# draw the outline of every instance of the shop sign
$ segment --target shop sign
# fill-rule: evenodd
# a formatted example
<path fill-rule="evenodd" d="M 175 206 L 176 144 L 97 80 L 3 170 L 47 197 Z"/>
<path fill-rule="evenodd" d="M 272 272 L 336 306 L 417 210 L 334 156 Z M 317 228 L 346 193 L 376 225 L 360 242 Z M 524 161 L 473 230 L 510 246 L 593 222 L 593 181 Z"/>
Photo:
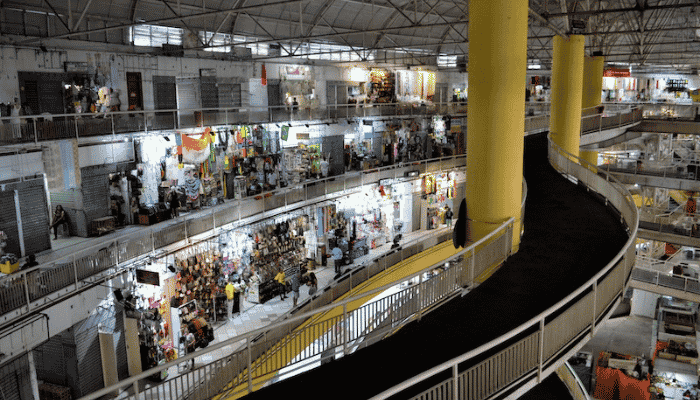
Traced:
<path fill-rule="evenodd" d="M 140 269 L 136 269 L 136 279 L 138 283 L 160 286 L 160 282 L 159 273 L 151 271 Z"/>
<path fill-rule="evenodd" d="M 604 72 L 603 76 L 606 77 L 630 77 L 630 69 L 628 68 L 612 68 L 612 67 L 604 70 Z"/>

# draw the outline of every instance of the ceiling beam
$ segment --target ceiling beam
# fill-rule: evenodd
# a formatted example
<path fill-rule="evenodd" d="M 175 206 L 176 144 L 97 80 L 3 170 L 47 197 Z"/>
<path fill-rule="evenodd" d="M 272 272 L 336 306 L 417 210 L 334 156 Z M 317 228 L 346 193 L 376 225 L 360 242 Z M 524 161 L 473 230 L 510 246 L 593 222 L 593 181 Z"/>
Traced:
<path fill-rule="evenodd" d="M 640 10 L 651 11 L 656 10 L 673 9 L 690 8 L 698 6 L 697 2 L 686 3 L 654 5 L 655 6 L 645 5 L 642 6 L 638 5 L 634 7 L 614 8 L 594 10 L 585 10 L 556 13 L 547 14 L 547 18 L 552 18 L 568 16 L 569 17 L 573 16 L 596 15 L 614 13 L 639 12 Z"/>
<path fill-rule="evenodd" d="M 65 19 L 61 18 L 59 14 L 53 6 L 49 1 L 50 0 L 44 0 L 44 1 L 49 7 L 53 12 L 57 18 L 66 29 L 68 32 L 72 32 L 71 28 L 69 26 L 64 20 Z"/>
<path fill-rule="evenodd" d="M 166 24 L 172 22 L 183 21 L 193 19 L 206 18 L 227 13 L 238 13 L 264 7 L 282 6 L 298 2 L 302 0 L 282 0 L 274 2 L 241 7 L 234 10 L 218 10 L 201 12 L 180 17 L 174 17 L 154 19 L 149 21 L 125 23 L 106 27 L 75 32 L 71 32 L 64 34 L 55 35 L 47 38 L 64 38 L 81 35 L 100 33 L 128 28 L 132 26 L 147 24 Z M 34 38 L 23 41 L 21 44 L 37 42 L 47 37 L 41 38 Z M 67 27 L 62 20 L 60 21 Z M 48 3 L 47 0 L 43 0 Z"/>
<path fill-rule="evenodd" d="M 529 15 L 538 21 L 546 25 L 546 27 L 550 29 L 555 33 L 560 36 L 566 39 L 568 36 L 566 33 L 557 27 L 549 20 L 538 13 L 531 7 L 528 8 Z"/>

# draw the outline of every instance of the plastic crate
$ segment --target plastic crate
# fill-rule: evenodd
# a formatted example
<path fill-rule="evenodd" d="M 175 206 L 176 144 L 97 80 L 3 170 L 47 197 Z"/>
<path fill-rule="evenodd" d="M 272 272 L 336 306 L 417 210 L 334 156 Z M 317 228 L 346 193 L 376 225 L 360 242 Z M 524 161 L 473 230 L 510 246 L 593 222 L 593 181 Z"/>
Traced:
<path fill-rule="evenodd" d="M 18 270 L 19 268 L 19 262 L 12 264 L 8 261 L 0 265 L 0 272 L 4 273 L 5 274 L 10 274 Z"/>

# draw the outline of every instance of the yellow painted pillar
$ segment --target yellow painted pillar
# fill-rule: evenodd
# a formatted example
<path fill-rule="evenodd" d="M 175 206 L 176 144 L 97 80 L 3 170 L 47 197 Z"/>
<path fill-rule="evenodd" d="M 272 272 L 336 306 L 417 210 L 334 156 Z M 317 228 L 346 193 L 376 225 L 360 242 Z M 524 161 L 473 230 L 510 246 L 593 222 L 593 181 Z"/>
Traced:
<path fill-rule="evenodd" d="M 604 64 L 605 59 L 602 57 L 585 57 L 583 67 L 583 82 L 581 108 L 584 109 L 594 107 L 601 104 Z"/>
<path fill-rule="evenodd" d="M 597 166 L 598 160 L 598 152 L 594 150 L 581 150 L 580 152 L 580 156 L 583 160 L 587 161 L 593 165 L 593 166 Z"/>
<path fill-rule="evenodd" d="M 566 40 L 560 36 L 554 36 L 554 56 L 552 70 L 552 88 L 550 126 L 550 134 L 555 142 L 564 150 L 575 156 L 579 155 L 581 119 L 581 106 L 583 79 L 583 66 L 585 37 L 579 35 L 572 35 Z"/>
<path fill-rule="evenodd" d="M 584 63 L 583 82 L 581 107 L 584 115 L 591 115 L 591 108 L 601 104 L 604 64 L 604 57 L 584 57 Z M 597 165 L 598 152 L 594 150 L 580 150 L 580 157 L 594 165 Z"/>
<path fill-rule="evenodd" d="M 524 92 L 526 80 L 528 2 L 524 0 L 469 0 L 469 17 L 468 100 L 467 158 L 466 197 L 471 241 L 476 241 L 510 217 L 515 217 L 517 221 L 513 237 L 513 250 L 519 246 L 520 217 L 522 194 L 524 135 Z"/>

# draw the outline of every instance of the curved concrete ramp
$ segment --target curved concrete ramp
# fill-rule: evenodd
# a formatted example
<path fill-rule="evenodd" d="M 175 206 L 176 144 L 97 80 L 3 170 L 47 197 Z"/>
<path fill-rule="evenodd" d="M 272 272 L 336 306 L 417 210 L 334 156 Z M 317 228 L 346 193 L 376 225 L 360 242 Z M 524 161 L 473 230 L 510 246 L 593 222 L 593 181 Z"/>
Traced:
<path fill-rule="evenodd" d="M 307 396 L 340 399 L 366 399 L 445 361 L 469 351 L 519 326 L 570 294 L 605 267 L 623 247 L 628 237 L 620 223 L 620 218 L 582 188 L 565 179 L 550 166 L 547 159 L 547 142 L 545 133 L 526 137 L 524 174 L 528 185 L 528 196 L 525 215 L 525 232 L 518 253 L 514 255 L 489 279 L 467 295 L 453 300 L 381 342 L 318 368 L 259 390 L 245 397 L 251 399 L 266 399 Z M 447 377 L 438 376 L 438 380 L 414 389 L 424 389 Z M 472 364 L 479 362 L 479 358 L 468 361 Z"/>

